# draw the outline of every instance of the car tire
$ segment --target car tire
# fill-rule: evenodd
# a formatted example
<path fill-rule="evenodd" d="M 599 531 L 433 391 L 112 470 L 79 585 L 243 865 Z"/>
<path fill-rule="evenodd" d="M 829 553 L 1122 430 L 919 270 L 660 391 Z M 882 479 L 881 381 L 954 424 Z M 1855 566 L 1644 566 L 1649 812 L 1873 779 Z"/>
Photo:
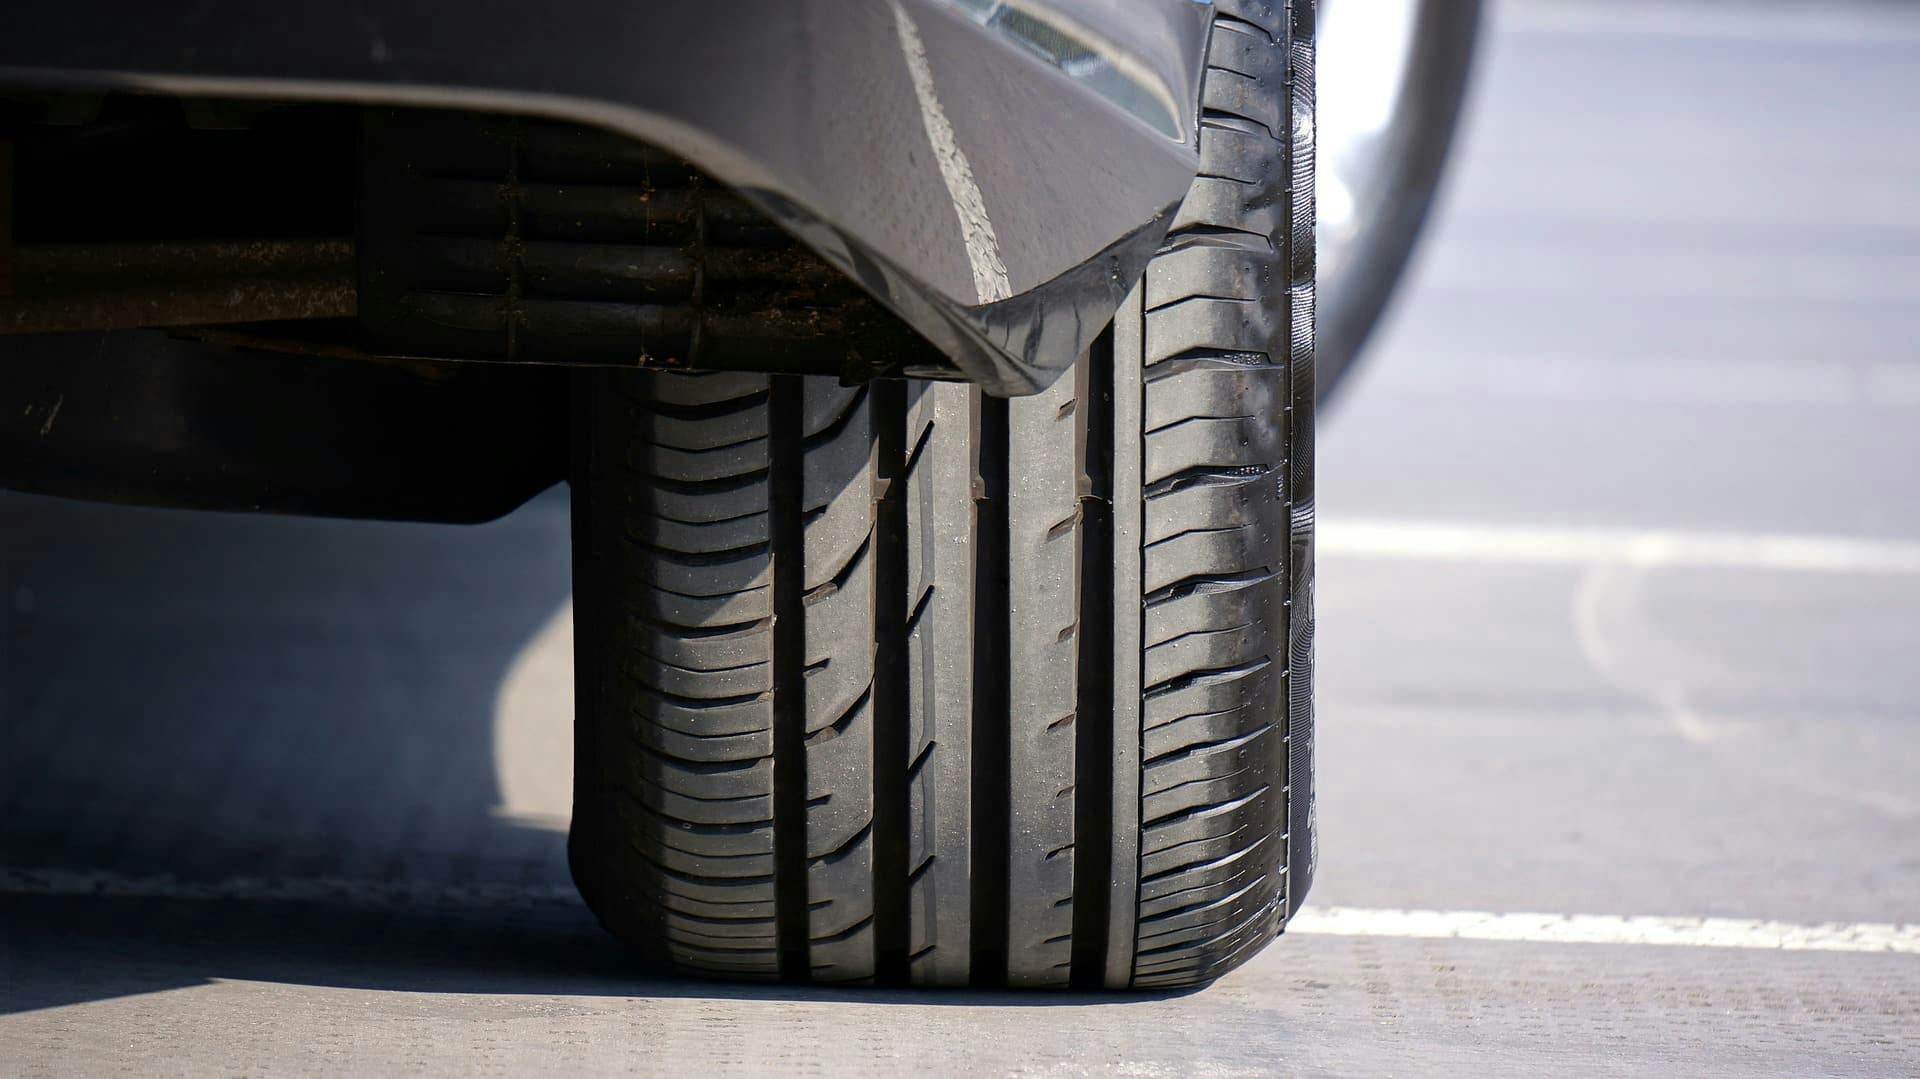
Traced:
<path fill-rule="evenodd" d="M 1275 937 L 1304 896 L 1312 875 L 1313 277 L 1312 4 L 1219 0 L 1205 78 L 1200 173 L 1143 281 L 1092 350 L 1043 394 L 1001 401 L 963 384 L 882 380 L 858 386 L 793 375 L 589 371 L 576 376 L 574 470 L 578 717 L 572 869 L 586 901 L 610 930 L 655 960 L 701 975 L 812 982 L 1055 988 L 1190 987 L 1232 970 Z"/>

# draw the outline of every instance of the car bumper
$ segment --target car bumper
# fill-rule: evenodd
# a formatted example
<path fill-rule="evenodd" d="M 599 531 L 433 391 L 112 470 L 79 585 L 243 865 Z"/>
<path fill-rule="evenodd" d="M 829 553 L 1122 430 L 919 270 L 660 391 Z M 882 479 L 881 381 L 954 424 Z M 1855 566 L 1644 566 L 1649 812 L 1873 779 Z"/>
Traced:
<path fill-rule="evenodd" d="M 733 187 L 869 290 L 992 392 L 1015 394 L 1043 388 L 1087 346 L 1143 271 L 1197 170 L 1198 91 L 1211 5 L 1179 0 L 733 0 L 722 13 L 709 5 L 597 0 L 475 0 L 455 7 L 421 0 L 202 0 L 191 5 L 140 0 L 64 0 L 10 5 L 0 15 L 0 84 L 247 98 L 436 106 L 545 116 L 600 126 L 668 149 Z"/>

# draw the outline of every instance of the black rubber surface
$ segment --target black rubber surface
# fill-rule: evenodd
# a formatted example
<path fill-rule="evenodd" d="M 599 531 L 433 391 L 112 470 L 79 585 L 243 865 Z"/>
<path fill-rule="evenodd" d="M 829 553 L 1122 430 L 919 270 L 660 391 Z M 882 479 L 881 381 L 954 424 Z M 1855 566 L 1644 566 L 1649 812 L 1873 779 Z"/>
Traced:
<path fill-rule="evenodd" d="M 1313 205 L 1311 5 L 1222 0 L 1205 85 L 1201 173 L 1143 283 L 1100 343 L 1047 392 L 1007 402 L 958 384 L 877 382 L 855 388 L 805 376 L 591 372 L 578 377 L 575 492 L 578 745 L 571 861 L 583 894 L 605 924 L 647 953 L 684 969 L 745 978 L 1029 987 L 1190 985 L 1224 974 L 1272 939 L 1305 892 L 1312 868 L 1311 716 Z"/>

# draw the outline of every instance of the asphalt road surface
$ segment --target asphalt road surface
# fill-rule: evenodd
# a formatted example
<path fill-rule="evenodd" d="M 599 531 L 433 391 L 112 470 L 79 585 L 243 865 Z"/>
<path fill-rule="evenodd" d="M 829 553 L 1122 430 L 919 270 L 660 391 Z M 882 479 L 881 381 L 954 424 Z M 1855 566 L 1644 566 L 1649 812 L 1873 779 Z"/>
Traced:
<path fill-rule="evenodd" d="M 1465 147 L 1439 226 L 1375 356 L 1323 425 L 1319 744 L 1323 854 L 1309 915 L 1247 968 L 1198 993 L 1142 997 L 756 989 L 665 979 L 635 967 L 574 900 L 565 867 L 571 707 L 566 498 L 556 491 L 500 523 L 473 529 L 178 514 L 1 496 L 0 1073 L 366 1073 L 900 1074 L 922 1071 L 1163 1074 L 1915 1074 L 1920 1066 L 1920 450 L 1920 16 L 1889 6 L 1590 5 L 1531 3 L 1501 7 Z"/>

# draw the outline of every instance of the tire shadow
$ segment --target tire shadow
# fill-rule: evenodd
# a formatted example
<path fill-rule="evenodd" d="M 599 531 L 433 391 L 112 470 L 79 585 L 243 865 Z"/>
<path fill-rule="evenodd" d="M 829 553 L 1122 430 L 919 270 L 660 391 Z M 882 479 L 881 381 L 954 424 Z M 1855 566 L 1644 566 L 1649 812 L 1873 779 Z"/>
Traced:
<path fill-rule="evenodd" d="M 1067 1005 L 1140 1000 L 1140 995 L 917 992 L 704 982 L 648 969 L 604 932 L 572 893 L 563 847 L 572 703 L 562 638 L 570 586 L 569 505 L 562 487 L 493 524 L 464 527 L 157 511 L 0 494 L 0 971 L 0 1013 L 15 1013 L 232 979 L 406 992 L 828 1000 L 904 1003 Z M 538 815 L 504 813 L 518 786 L 540 791 Z M 316 898 L 260 900 L 288 884 L 323 882 Z M 451 907 L 404 896 L 467 896 Z M 131 896 L 85 882 L 134 882 Z M 336 900 L 323 883 L 344 882 Z"/>
<path fill-rule="evenodd" d="M 503 678 L 534 634 L 564 608 L 570 590 L 568 502 L 562 487 L 488 526 L 464 527 L 162 511 L 0 493 L 0 704 L 5 739 L 0 788 L 0 859 L 11 877 L 47 870 L 192 885 L 225 880 L 401 880 L 435 889 L 480 884 L 565 888 L 564 820 L 534 828 L 502 816 L 494 734 Z M 240 934 L 245 946 L 219 947 L 233 904 L 180 903 L 191 912 L 162 918 L 120 917 L 166 903 L 14 895 L 4 919 L 8 1007 L 34 1007 L 231 976 L 227 966 L 246 954 L 292 981 L 315 952 L 265 953 L 325 934 L 340 918 L 310 905 L 260 904 L 278 935 Z M 123 959 L 124 973 L 87 982 L 71 964 L 23 962 L 35 949 L 71 947 L 76 965 L 104 943 Z M 571 698 L 538 715 L 548 752 L 565 768 L 571 754 Z"/>
<path fill-rule="evenodd" d="M 872 1004 L 978 1006 L 1078 1006 L 1166 999 L 1192 992 L 1147 994 L 990 991 L 929 991 L 706 981 L 651 969 L 607 935 L 580 903 L 546 902 L 451 910 L 368 909 L 316 903 L 17 895 L 0 897 L 0 915 L 9 929 L 0 946 L 0 963 L 11 973 L 0 988 L 0 1015 L 209 983 L 220 979 L 406 993 L 729 1001 L 842 1001 Z"/>

